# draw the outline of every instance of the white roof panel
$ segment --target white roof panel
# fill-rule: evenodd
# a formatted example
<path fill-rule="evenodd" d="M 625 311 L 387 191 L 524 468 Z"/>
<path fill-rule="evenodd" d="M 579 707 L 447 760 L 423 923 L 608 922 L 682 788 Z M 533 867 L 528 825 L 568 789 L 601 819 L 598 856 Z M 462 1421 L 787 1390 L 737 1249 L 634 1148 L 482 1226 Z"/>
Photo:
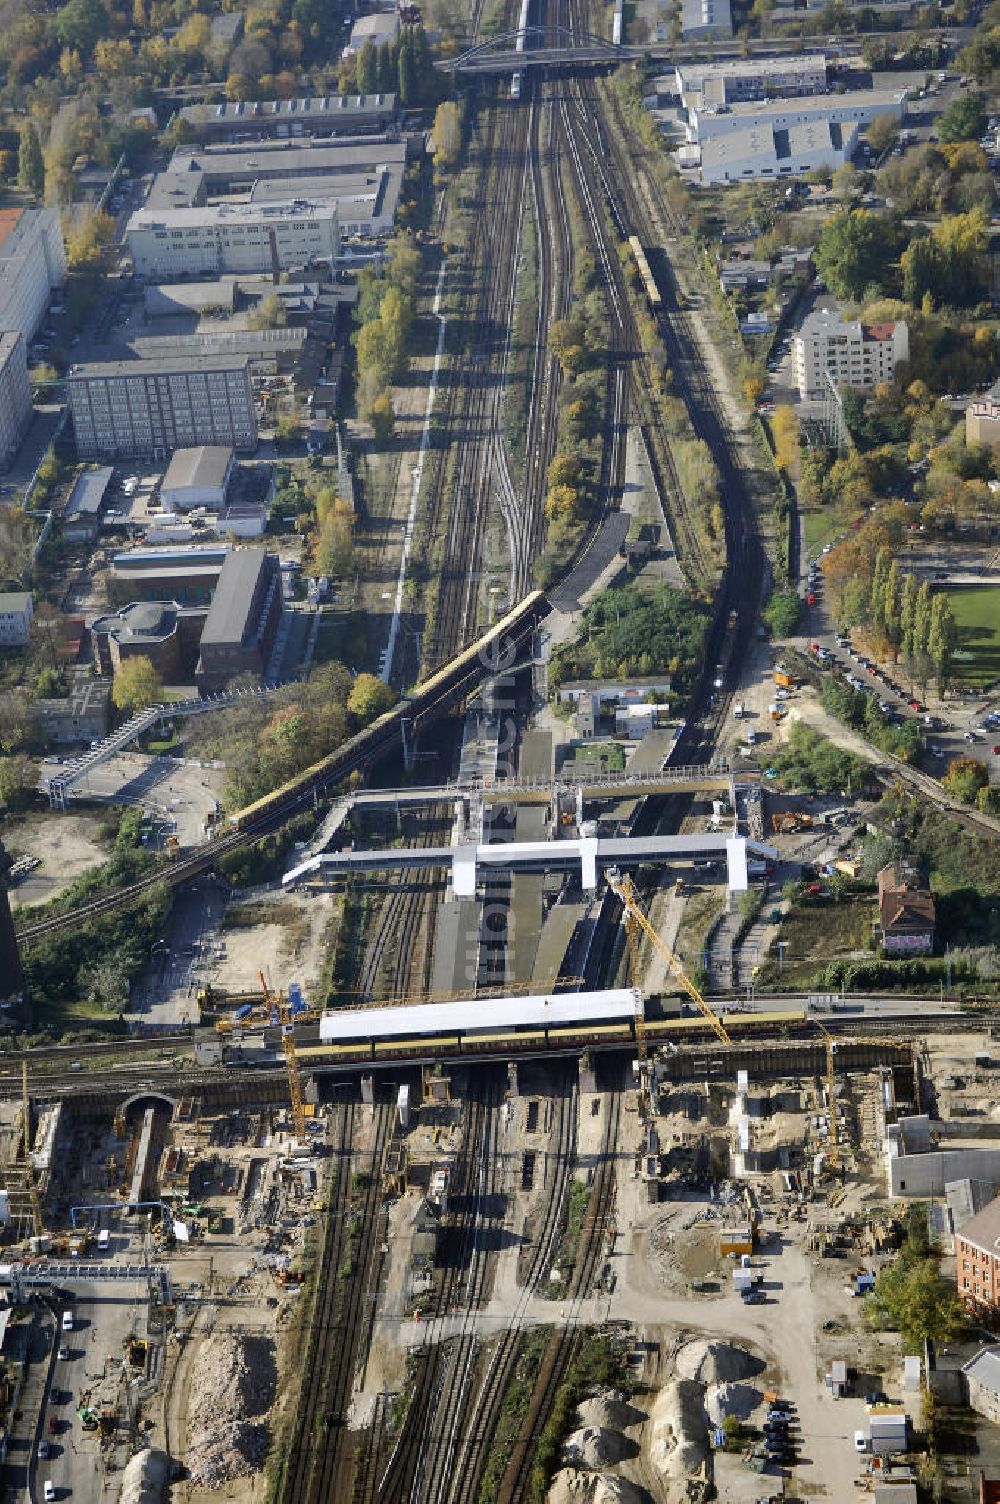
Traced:
<path fill-rule="evenodd" d="M 321 1016 L 320 1033 L 321 1042 L 396 1037 L 404 1038 L 483 1031 L 506 1031 L 519 1028 L 568 1026 L 631 1020 L 638 1010 L 640 994 L 634 988 L 518 997 L 482 997 L 446 1003 L 328 1011 Z"/>

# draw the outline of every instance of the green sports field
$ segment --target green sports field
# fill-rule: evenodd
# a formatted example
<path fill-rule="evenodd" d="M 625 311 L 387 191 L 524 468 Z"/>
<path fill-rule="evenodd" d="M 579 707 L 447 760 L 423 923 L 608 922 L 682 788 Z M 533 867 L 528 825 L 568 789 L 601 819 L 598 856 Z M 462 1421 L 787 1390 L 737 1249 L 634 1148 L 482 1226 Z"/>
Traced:
<path fill-rule="evenodd" d="M 958 628 L 959 641 L 952 675 L 958 681 L 985 687 L 1000 678 L 1000 586 L 976 586 L 964 589 L 954 589 L 947 592 Z"/>

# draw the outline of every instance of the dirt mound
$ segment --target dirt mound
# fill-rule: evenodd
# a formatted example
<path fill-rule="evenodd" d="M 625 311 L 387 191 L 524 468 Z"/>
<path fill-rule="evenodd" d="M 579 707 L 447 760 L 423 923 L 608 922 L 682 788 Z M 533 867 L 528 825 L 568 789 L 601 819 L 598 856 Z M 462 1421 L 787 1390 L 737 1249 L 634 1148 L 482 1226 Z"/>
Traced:
<path fill-rule="evenodd" d="M 686 1378 L 671 1381 L 660 1390 L 650 1414 L 651 1426 L 650 1459 L 654 1468 L 666 1478 L 675 1479 L 697 1475 L 703 1468 L 708 1452 L 707 1426 L 701 1385 Z"/>
<path fill-rule="evenodd" d="M 268 1431 L 264 1419 L 273 1401 L 276 1381 L 273 1343 L 261 1337 L 247 1337 L 229 1331 L 211 1334 L 202 1345 L 193 1364 L 190 1382 L 187 1464 L 192 1482 L 212 1487 L 260 1470 L 267 1452 Z"/>
<path fill-rule="evenodd" d="M 578 1429 L 568 1436 L 564 1444 L 563 1453 L 564 1461 L 571 1466 L 596 1470 L 618 1464 L 628 1456 L 636 1454 L 637 1447 L 618 1430 L 591 1426 Z"/>
<path fill-rule="evenodd" d="M 165 1452 L 155 1449 L 145 1449 L 132 1457 L 126 1466 L 122 1478 L 122 1487 L 118 1504 L 164 1504 L 168 1497 L 171 1468 L 170 1458 Z"/>
<path fill-rule="evenodd" d="M 762 1402 L 762 1393 L 750 1384 L 722 1384 L 709 1386 L 705 1394 L 705 1408 L 713 1425 L 721 1425 L 727 1416 L 734 1416 L 740 1420 L 747 1420 Z"/>
<path fill-rule="evenodd" d="M 754 1377 L 763 1371 L 766 1366 L 762 1360 L 739 1346 L 719 1340 L 698 1339 L 683 1346 L 677 1353 L 676 1368 L 678 1375 L 684 1379 L 694 1380 L 703 1385 L 734 1382 Z"/>
<path fill-rule="evenodd" d="M 559 1472 L 553 1480 L 547 1498 L 547 1504 L 649 1504 L 649 1496 L 645 1491 L 627 1480 L 616 1476 L 568 1468 Z"/>
<path fill-rule="evenodd" d="M 593 1427 L 623 1430 L 643 1422 L 645 1418 L 644 1412 L 628 1402 L 626 1398 L 614 1391 L 607 1394 L 585 1400 L 578 1405 L 576 1413 L 579 1424 L 582 1428 Z"/>

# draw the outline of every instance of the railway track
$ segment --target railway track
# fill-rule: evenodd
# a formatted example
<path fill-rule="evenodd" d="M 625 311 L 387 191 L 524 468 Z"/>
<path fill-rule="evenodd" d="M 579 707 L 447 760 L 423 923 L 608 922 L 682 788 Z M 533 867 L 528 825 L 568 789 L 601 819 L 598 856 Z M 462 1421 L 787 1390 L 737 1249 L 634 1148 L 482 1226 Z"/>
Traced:
<path fill-rule="evenodd" d="M 351 1157 L 362 1108 L 352 1103 L 343 1106 L 337 1149 L 337 1176 L 326 1225 L 308 1347 L 303 1364 L 303 1383 L 281 1485 L 282 1504 L 324 1504 L 328 1499 L 350 1499 L 356 1462 L 355 1443 L 345 1424 L 361 1341 L 369 1314 L 367 1296 L 373 1276 L 377 1281 L 379 1208 L 382 1193 L 381 1166 L 391 1129 L 393 1107 L 387 1102 L 375 1104 L 370 1169 L 357 1207 L 352 1201 Z"/>
<path fill-rule="evenodd" d="M 529 1263 L 507 1327 L 492 1350 L 476 1396 L 463 1421 L 464 1438 L 454 1475 L 460 1486 L 453 1485 L 446 1504 L 461 1504 L 476 1498 L 492 1447 L 504 1399 L 514 1371 L 529 1302 L 552 1266 L 562 1225 L 576 1145 L 578 1096 L 575 1072 L 571 1078 L 564 1078 L 558 1101 L 555 1151 L 551 1160 L 551 1171 L 543 1187 L 543 1220 L 535 1236 Z"/>
<path fill-rule="evenodd" d="M 494 1070 L 470 1087 L 462 1152 L 457 1166 L 451 1203 L 459 1211 L 446 1235 L 446 1272 L 426 1324 L 426 1336 L 412 1399 L 402 1431 L 378 1485 L 378 1504 L 441 1504 L 446 1474 L 455 1443 L 453 1423 L 459 1399 L 470 1380 L 474 1351 L 470 1319 L 487 1294 L 490 1261 L 481 1234 L 496 1219 L 487 1214 L 486 1199 L 499 1194 L 498 1180 L 502 1173 L 502 1158 L 497 1152 L 502 1076 Z M 457 1314 L 460 1323 L 457 1332 L 450 1331 Z"/>
<path fill-rule="evenodd" d="M 562 1307 L 559 1326 L 553 1333 L 544 1356 L 528 1409 L 499 1491 L 499 1504 L 520 1504 L 526 1497 L 534 1460 L 535 1446 L 559 1389 L 565 1379 L 580 1344 L 583 1301 L 590 1293 L 604 1253 L 607 1236 L 613 1220 L 616 1180 L 615 1157 L 620 1128 L 623 1094 L 622 1086 L 618 1082 L 610 1095 L 602 1137 L 601 1151 L 593 1182 L 570 1287 L 568 1304 Z"/>

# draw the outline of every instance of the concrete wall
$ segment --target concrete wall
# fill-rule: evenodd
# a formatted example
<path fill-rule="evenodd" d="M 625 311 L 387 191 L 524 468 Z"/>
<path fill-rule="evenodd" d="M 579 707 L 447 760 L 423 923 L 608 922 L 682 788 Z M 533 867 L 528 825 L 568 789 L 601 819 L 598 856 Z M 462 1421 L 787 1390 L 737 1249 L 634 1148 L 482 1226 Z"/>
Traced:
<path fill-rule="evenodd" d="M 969 1177 L 1000 1181 L 1000 1148 L 970 1148 L 890 1157 L 887 1162 L 887 1189 L 890 1196 L 910 1197 L 943 1196 L 945 1183 Z"/>

